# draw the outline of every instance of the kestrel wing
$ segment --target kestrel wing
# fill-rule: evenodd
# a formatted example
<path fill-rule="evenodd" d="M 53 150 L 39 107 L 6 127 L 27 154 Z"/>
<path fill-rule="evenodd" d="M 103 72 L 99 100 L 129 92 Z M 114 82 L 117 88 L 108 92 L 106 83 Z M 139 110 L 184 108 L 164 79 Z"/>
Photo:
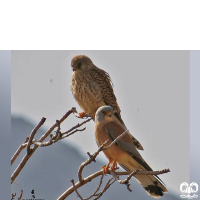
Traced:
<path fill-rule="evenodd" d="M 133 143 L 138 150 L 144 150 L 144 148 L 143 147 L 137 139 L 131 135 L 132 134 L 128 132 L 131 138 Z"/>
<path fill-rule="evenodd" d="M 117 116 L 120 120 L 121 122 L 120 109 L 118 103 L 117 105 L 117 100 L 113 90 L 111 79 L 108 73 L 101 69 L 94 66 L 94 67 L 90 69 L 92 79 L 94 80 L 92 81 L 99 85 L 102 100 L 106 103 L 105 104 L 110 106 L 114 109 L 112 110 L 117 110 L 117 112 L 118 116 Z"/>
<path fill-rule="evenodd" d="M 125 127 L 126 127 L 121 117 L 120 110 L 120 108 L 117 102 L 117 100 L 113 90 L 113 85 L 110 77 L 108 73 L 101 69 L 94 66 L 94 67 L 90 69 L 90 77 L 92 77 L 94 85 L 93 87 L 96 87 L 95 83 L 96 84 L 98 85 L 97 90 L 98 88 L 98 97 L 102 98 L 105 104 L 111 106 L 114 110 L 118 111 L 114 113 L 114 114 L 121 124 Z M 143 150 L 143 148 L 139 141 L 129 133 L 130 136 L 136 148 L 140 150 Z"/>
<path fill-rule="evenodd" d="M 129 134 L 127 133 L 119 139 L 116 143 L 116 145 L 117 145 L 125 151 L 134 159 L 147 170 L 149 171 L 153 171 L 152 169 L 145 161 L 135 147 Z M 121 126 L 117 123 L 112 121 L 112 122 L 109 123 L 105 125 L 105 129 L 112 140 L 112 141 L 115 139 L 125 131 L 124 127 Z M 162 180 L 157 176 L 154 176 L 157 178 L 164 184 Z M 126 168 L 121 165 L 121 166 L 127 170 Z"/>
<path fill-rule="evenodd" d="M 115 144 L 121 148 L 125 151 L 134 159 L 146 169 L 146 170 L 151 171 L 152 171 L 151 167 L 146 163 L 140 154 L 135 147 L 131 138 L 127 132 L 126 134 L 119 139 Z M 114 140 L 115 139 L 125 131 L 124 127 L 120 126 L 117 122 L 111 122 L 105 125 L 105 129 L 112 140 Z"/>
<path fill-rule="evenodd" d="M 143 160 L 141 156 L 137 150 L 131 138 L 127 132 L 126 134 L 119 139 L 116 143 L 116 145 L 117 145 L 125 151 L 131 156 L 135 156 Z M 114 121 L 114 122 L 112 121 L 105 125 L 105 128 L 108 134 L 113 141 L 115 139 L 125 131 L 126 131 L 123 126 L 119 125 L 118 123 Z"/>

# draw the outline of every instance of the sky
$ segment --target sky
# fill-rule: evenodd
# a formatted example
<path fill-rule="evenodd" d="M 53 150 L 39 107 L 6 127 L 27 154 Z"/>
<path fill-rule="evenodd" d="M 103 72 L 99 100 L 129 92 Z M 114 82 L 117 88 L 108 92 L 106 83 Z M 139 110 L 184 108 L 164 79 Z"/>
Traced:
<path fill-rule="evenodd" d="M 199 143 L 200 139 L 200 133 L 199 135 L 200 125 L 199 121 L 200 117 L 200 103 L 199 105 L 200 99 L 200 95 L 199 91 L 200 81 L 199 77 L 200 71 L 200 51 L 190 51 L 190 182 L 195 182 L 199 184 L 200 182 L 200 172 L 199 174 L 200 164 L 199 157 L 200 147 Z"/>
<path fill-rule="evenodd" d="M 71 60 L 75 55 L 84 54 L 91 58 L 94 64 L 110 74 L 114 87 L 114 91 L 119 105 L 121 109 L 122 118 L 132 135 L 137 138 L 144 147 L 144 151 L 140 151 L 141 155 L 154 170 L 160 170 L 168 167 L 172 172 L 160 176 L 169 188 L 179 192 L 180 183 L 189 182 L 189 51 L 12 51 L 11 60 L 11 110 L 13 115 L 22 115 L 26 118 L 31 120 L 36 125 L 42 117 L 46 117 L 45 127 L 50 127 L 56 120 L 61 118 L 71 107 L 76 107 L 78 112 L 82 111 L 74 99 L 70 90 L 70 85 L 72 70 L 70 66 Z M 77 133 L 71 136 L 66 139 L 67 144 L 75 146 L 78 151 L 86 157 L 86 151 L 92 153 L 96 151 L 97 147 L 94 136 L 94 124 L 92 121 L 86 124 L 86 131 Z M 78 119 L 72 115 L 61 125 L 61 131 L 65 131 L 78 123 L 82 122 L 82 119 Z M 102 152 L 98 159 L 103 159 L 106 165 L 107 160 Z"/>

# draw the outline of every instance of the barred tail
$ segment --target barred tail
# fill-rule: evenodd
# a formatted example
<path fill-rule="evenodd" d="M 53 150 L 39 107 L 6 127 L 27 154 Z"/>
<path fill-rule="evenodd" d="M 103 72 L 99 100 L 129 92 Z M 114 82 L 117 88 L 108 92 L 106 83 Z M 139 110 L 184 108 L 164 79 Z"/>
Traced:
<path fill-rule="evenodd" d="M 135 175 L 135 177 L 138 181 L 141 184 L 148 194 L 155 198 L 159 198 L 164 195 L 163 192 L 166 192 L 167 194 L 168 191 L 164 185 L 164 184 L 161 183 L 157 178 L 152 175 L 146 175 L 138 174 L 140 175 Z"/>

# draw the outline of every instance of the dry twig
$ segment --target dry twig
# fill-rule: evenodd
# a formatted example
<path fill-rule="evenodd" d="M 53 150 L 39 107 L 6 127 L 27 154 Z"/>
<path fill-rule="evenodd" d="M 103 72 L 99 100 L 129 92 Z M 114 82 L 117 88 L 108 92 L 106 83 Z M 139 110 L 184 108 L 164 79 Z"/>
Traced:
<path fill-rule="evenodd" d="M 103 170 L 98 171 L 92 174 L 85 178 L 82 177 L 82 173 L 85 166 L 89 165 L 92 162 L 96 162 L 96 158 L 100 152 L 109 148 L 119 140 L 128 130 L 126 130 L 113 141 L 106 148 L 105 146 L 109 140 L 105 141 L 92 156 L 88 151 L 87 153 L 89 157 L 86 161 L 81 164 L 78 171 L 78 182 L 76 183 L 71 179 L 72 186 L 65 191 L 57 200 L 63 200 L 75 191 L 81 200 L 88 200 L 95 196 L 95 200 L 99 199 L 116 180 L 121 184 L 125 184 L 130 192 L 131 191 L 129 181 L 134 174 L 139 174 L 156 175 L 169 172 L 169 169 L 165 169 L 161 171 L 147 171 L 139 169 L 133 172 L 114 172 L 108 169 L 107 174 L 110 174 L 114 177 L 109 180 L 104 187 L 99 193 L 99 191 L 102 185 L 104 176 Z M 38 141 L 35 140 L 34 137 L 37 131 L 42 125 L 46 119 L 42 118 L 38 125 L 34 128 L 29 137 L 27 137 L 24 143 L 20 145 L 20 146 L 13 156 L 11 160 L 11 165 L 14 162 L 23 149 L 27 147 L 27 152 L 13 173 L 11 177 L 11 184 L 13 182 L 25 165 L 34 152 L 39 146 L 43 147 L 48 146 L 73 134 L 79 131 L 84 131 L 86 128 L 78 129 L 82 125 L 90 121 L 94 117 L 90 114 L 84 114 L 84 117 L 90 117 L 90 118 L 75 126 L 71 128 L 67 131 L 61 134 L 61 129 L 60 124 L 73 112 L 76 117 L 80 117 L 75 108 L 70 109 L 60 120 L 56 120 L 56 122 L 49 130 L 44 133 Z M 101 176 L 99 184 L 93 194 L 88 197 L 84 199 L 80 194 L 77 189 L 99 176 Z M 129 175 L 125 180 L 120 180 L 119 175 Z M 57 127 L 56 134 L 54 135 L 50 133 Z M 50 140 L 46 142 L 42 142 L 49 136 L 50 134 Z M 23 192 L 22 190 L 21 194 L 18 200 L 21 200 Z M 12 200 L 17 194 L 12 194 Z M 33 148 L 30 147 L 33 145 Z"/>
<path fill-rule="evenodd" d="M 96 200 L 100 198 L 107 190 L 116 180 L 112 178 L 110 179 L 109 180 L 106 185 L 103 189 L 97 196 L 94 200 Z"/>
<path fill-rule="evenodd" d="M 73 185 L 74 190 L 79 198 L 82 200 L 84 200 L 81 196 L 77 190 L 75 186 L 74 180 L 72 179 L 71 181 Z"/>
<path fill-rule="evenodd" d="M 87 198 L 83 200 L 88 200 L 93 197 L 96 196 L 100 195 L 96 193 L 100 190 L 100 189 L 103 182 L 104 174 L 101 176 L 100 182 L 97 188 L 93 194 Z"/>
<path fill-rule="evenodd" d="M 52 135 L 50 140 L 46 142 L 40 143 L 42 142 L 33 141 L 33 144 L 38 145 L 36 146 L 44 147 L 52 145 L 54 143 L 58 142 L 58 141 L 70 136 L 71 135 L 79 131 L 83 131 L 87 128 L 79 129 L 76 128 L 83 126 L 82 125 L 90 121 L 93 118 L 90 118 L 86 120 L 79 124 L 79 123 L 75 126 L 73 127 L 69 130 L 63 133 L 61 133 L 59 127 L 57 131 L 56 130 L 56 135 Z M 58 119 L 57 122 L 58 123 L 59 123 Z"/>
<path fill-rule="evenodd" d="M 82 177 L 82 172 L 84 167 L 88 165 L 93 161 L 95 161 L 96 158 L 98 154 L 102 151 L 104 147 L 108 142 L 108 140 L 106 140 L 99 148 L 92 156 L 91 154 L 89 159 L 88 159 L 80 165 L 78 172 L 78 175 L 79 181 L 82 185 L 84 181 Z"/>
<path fill-rule="evenodd" d="M 11 199 L 11 200 L 15 200 L 14 199 L 16 195 L 16 193 L 12 193 L 11 196 L 12 194 Z"/>
<path fill-rule="evenodd" d="M 60 131 L 60 125 L 69 115 L 73 113 L 77 113 L 76 108 L 73 107 L 73 108 L 68 111 L 60 120 L 56 120 L 56 123 L 48 130 L 44 133 L 38 141 L 35 140 L 34 137 L 37 131 L 42 125 L 45 121 L 47 119 L 43 118 L 41 120 L 35 128 L 34 128 L 29 137 L 27 137 L 24 143 L 20 145 L 20 146 L 13 156 L 11 160 L 11 165 L 12 165 L 18 156 L 25 147 L 27 147 L 27 154 L 23 157 L 21 161 L 13 173 L 11 177 L 11 183 L 13 183 L 13 182 L 25 165 L 30 158 L 38 147 L 41 146 L 47 146 L 52 144 L 64 138 L 69 136 L 69 135 L 73 134 L 78 131 L 82 131 L 86 129 L 77 129 L 77 128 L 90 121 L 92 118 L 86 120 L 80 124 L 78 124 L 70 129 L 70 130 L 62 134 Z M 51 139 L 47 142 L 43 143 L 43 142 L 52 132 L 57 126 L 58 128 L 56 132 L 56 135 L 54 136 L 51 135 Z M 32 149 L 31 147 L 32 143 L 34 145 Z M 67 135 L 64 134 L 69 134 Z"/>
<path fill-rule="evenodd" d="M 46 120 L 47 119 L 43 117 L 36 127 L 33 129 L 29 137 L 29 139 L 27 145 L 27 155 L 30 155 L 32 151 L 31 147 L 30 149 L 31 144 L 33 144 L 33 142 L 32 142 L 35 135 L 38 129 L 43 125 Z"/>
<path fill-rule="evenodd" d="M 83 118 L 83 117 L 88 118 L 89 117 L 93 118 L 93 115 L 89 113 L 83 113 L 85 114 L 81 117 L 80 116 L 80 114 L 76 111 L 75 110 L 74 115 L 78 118 Z"/>
<path fill-rule="evenodd" d="M 23 195 L 23 190 L 21 190 L 21 193 L 19 197 L 18 196 L 18 200 L 21 200 Z M 16 195 L 16 193 L 12 193 L 11 196 L 12 194 L 11 199 L 11 200 L 15 200 L 14 199 Z"/>
<path fill-rule="evenodd" d="M 125 131 L 121 134 L 114 140 L 112 142 L 109 146 L 103 148 L 105 149 L 102 150 L 105 150 L 109 148 L 118 141 L 121 137 L 125 135 L 126 131 L 127 132 L 129 131 L 127 130 Z"/>
<path fill-rule="evenodd" d="M 23 195 L 23 190 L 21 190 L 21 194 L 19 198 L 17 199 L 20 200 L 21 200 Z"/>
<path fill-rule="evenodd" d="M 20 145 L 16 152 L 14 154 L 12 158 L 11 159 L 11 165 L 12 165 L 18 156 L 24 148 L 26 148 L 28 140 L 29 140 L 29 137 L 27 137 L 24 143 Z"/>
<path fill-rule="evenodd" d="M 93 155 L 89 154 L 91 153 L 86 153 L 90 156 L 89 157 L 86 161 L 81 164 L 78 171 L 78 175 L 79 181 L 76 183 L 73 182 L 73 186 L 72 186 L 65 191 L 57 200 L 63 200 L 69 196 L 69 195 L 75 191 L 80 199 L 83 200 L 87 200 L 92 197 L 97 196 L 95 199 L 99 199 L 106 190 L 116 181 L 117 181 L 121 184 L 123 184 L 127 185 L 127 189 L 130 191 L 131 191 L 129 182 L 130 178 L 136 174 L 143 174 L 152 175 L 156 175 L 169 172 L 169 169 L 165 169 L 161 171 L 153 171 L 137 170 L 133 172 L 113 172 L 112 170 L 108 170 L 107 174 L 112 174 L 113 176 L 107 183 L 103 190 L 99 193 L 97 194 L 96 190 L 98 192 L 102 184 L 103 178 L 103 176 L 102 177 L 99 185 L 94 193 L 89 197 L 85 199 L 82 198 L 77 189 L 86 184 L 95 178 L 103 174 L 103 170 L 101 170 L 85 178 L 82 177 L 82 172 L 85 166 L 89 165 L 93 160 L 95 163 L 95 159 L 100 152 L 108 148 L 112 145 L 116 143 L 128 130 L 127 130 L 124 132 L 115 139 L 109 146 L 105 148 L 104 146 L 108 143 L 108 140 L 105 141 Z M 121 180 L 119 179 L 119 175 L 129 175 L 125 180 Z"/>

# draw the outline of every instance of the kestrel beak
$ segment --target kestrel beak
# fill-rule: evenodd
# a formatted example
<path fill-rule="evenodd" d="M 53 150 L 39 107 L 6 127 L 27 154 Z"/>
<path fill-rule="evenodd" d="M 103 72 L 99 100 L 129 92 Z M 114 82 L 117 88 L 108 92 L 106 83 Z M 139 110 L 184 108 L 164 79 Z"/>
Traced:
<path fill-rule="evenodd" d="M 112 112 L 108 112 L 107 114 L 110 118 L 112 116 Z"/>
<path fill-rule="evenodd" d="M 76 72 L 77 66 L 72 66 L 73 73 L 75 70 Z"/>

